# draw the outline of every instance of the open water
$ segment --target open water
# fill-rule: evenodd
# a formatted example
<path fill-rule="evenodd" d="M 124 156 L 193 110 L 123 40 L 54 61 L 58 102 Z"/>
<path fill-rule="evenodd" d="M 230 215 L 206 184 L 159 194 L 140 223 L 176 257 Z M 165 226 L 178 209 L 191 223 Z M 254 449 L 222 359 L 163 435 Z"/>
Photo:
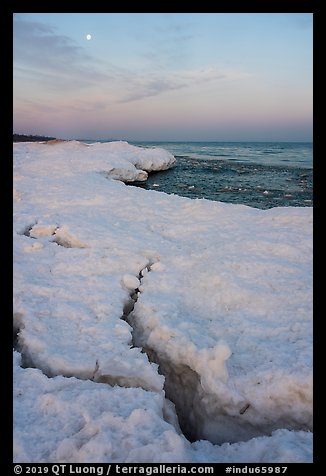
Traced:
<path fill-rule="evenodd" d="M 275 142 L 271 143 L 251 142 L 131 142 L 136 145 L 146 147 L 162 147 L 171 152 L 177 159 L 176 165 L 171 169 L 162 172 L 150 174 L 148 180 L 137 185 L 146 189 L 152 189 L 191 198 L 203 198 L 211 200 L 241 204 L 263 209 L 284 206 L 313 206 L 313 148 L 312 143 L 293 143 Z"/>

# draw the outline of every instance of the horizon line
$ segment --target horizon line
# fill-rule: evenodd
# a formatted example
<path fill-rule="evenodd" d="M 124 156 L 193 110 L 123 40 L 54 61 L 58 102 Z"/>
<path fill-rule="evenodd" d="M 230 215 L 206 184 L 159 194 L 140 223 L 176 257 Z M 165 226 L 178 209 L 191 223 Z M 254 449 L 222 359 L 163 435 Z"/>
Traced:
<path fill-rule="evenodd" d="M 240 140 L 225 140 L 221 139 L 215 140 L 211 139 L 207 140 L 199 139 L 201 140 L 180 140 L 182 139 L 174 140 L 169 139 L 167 140 L 156 140 L 150 139 L 152 140 L 147 139 L 143 140 L 137 139 L 111 139 L 113 138 L 83 139 L 80 138 L 76 139 L 63 139 L 66 140 L 89 141 L 103 141 L 110 142 L 117 141 L 136 142 L 147 143 L 145 142 L 160 143 L 210 143 L 208 142 L 215 143 L 267 143 L 313 143 L 313 140 L 278 140 L 274 139 L 270 140 L 252 140 L 248 139 Z"/>
<path fill-rule="evenodd" d="M 257 139 L 228 140 L 226 139 L 210 139 L 206 140 L 202 139 L 193 140 L 173 139 L 143 139 L 121 138 L 74 138 L 64 138 L 55 136 L 50 134 L 22 133 L 13 132 L 13 135 L 17 135 L 35 137 L 50 137 L 58 140 L 73 141 L 71 140 L 82 141 L 95 142 L 100 141 L 107 142 L 124 141 L 128 142 L 153 143 L 218 143 L 309 143 L 313 144 L 313 139 L 299 140 Z"/>

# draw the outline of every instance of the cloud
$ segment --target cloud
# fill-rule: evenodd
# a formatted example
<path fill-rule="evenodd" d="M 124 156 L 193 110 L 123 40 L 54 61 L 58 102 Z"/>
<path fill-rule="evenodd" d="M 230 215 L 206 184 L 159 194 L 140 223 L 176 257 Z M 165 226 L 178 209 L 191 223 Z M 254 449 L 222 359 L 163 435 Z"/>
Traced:
<path fill-rule="evenodd" d="M 45 81 L 47 85 L 56 89 L 61 87 L 80 88 L 110 79 L 110 74 L 106 71 L 99 67 L 97 62 L 81 47 L 70 38 L 66 36 L 57 34 L 50 26 L 36 22 L 30 22 L 19 19 L 14 19 L 14 30 L 13 57 L 15 66 L 20 68 L 20 75 L 23 71 L 25 76 L 38 80 Z"/>
<path fill-rule="evenodd" d="M 59 65 L 68 68 L 70 64 L 80 67 L 80 62 L 89 61 L 90 58 L 81 47 L 77 45 L 68 37 L 56 34 L 50 26 L 35 22 L 29 22 L 17 19 L 14 23 L 14 60 L 36 66 L 42 66 L 42 68 L 52 68 Z"/>
<path fill-rule="evenodd" d="M 183 88 L 187 86 L 186 84 L 178 83 L 174 80 L 166 79 L 152 79 L 152 80 L 141 82 L 140 81 L 136 84 L 133 85 L 133 90 L 118 102 L 125 103 L 140 100 L 148 97 L 160 95 L 162 93 L 169 91 Z"/>
<path fill-rule="evenodd" d="M 134 77 L 132 81 L 128 83 L 131 91 L 117 102 L 126 103 L 143 99 L 148 97 L 157 96 L 170 91 L 189 88 L 209 82 L 223 81 L 232 81 L 246 79 L 250 77 L 248 73 L 231 70 L 225 70 L 213 67 L 203 69 L 183 71 L 178 73 L 173 73 L 162 75 L 158 78 L 154 77 L 145 79 Z"/>
<path fill-rule="evenodd" d="M 94 109 L 99 110 L 113 103 L 128 103 L 162 95 L 175 90 L 191 90 L 206 83 L 218 84 L 224 81 L 232 81 L 249 77 L 245 73 L 214 66 L 198 69 L 187 68 L 179 56 L 185 59 L 189 48 L 188 41 L 191 37 L 190 25 L 176 23 L 176 18 L 168 16 L 170 22 L 165 29 L 153 29 L 153 42 L 148 47 L 144 46 L 145 38 L 139 39 L 143 47 L 141 56 L 148 55 L 148 61 L 145 65 L 140 61 L 136 68 L 130 69 L 127 60 L 123 66 L 117 66 L 90 56 L 86 50 L 68 37 L 57 33 L 51 26 L 41 23 L 28 21 L 19 17 L 14 19 L 14 66 L 15 94 L 21 96 L 28 91 L 38 101 L 43 95 L 51 106 L 61 98 L 66 100 L 63 105 L 71 103 L 70 95 L 76 103 L 81 105 L 87 94 L 88 102 L 92 103 L 99 94 L 103 100 L 100 105 L 94 103 Z M 172 62 L 174 67 L 170 68 Z"/>
<path fill-rule="evenodd" d="M 69 72 L 57 70 L 40 71 L 37 67 L 32 68 L 26 67 L 16 67 L 14 71 L 14 79 L 18 80 L 22 80 L 26 83 L 30 83 L 35 85 L 36 81 L 42 85 L 42 91 L 45 87 L 47 91 L 67 92 L 71 90 L 73 91 L 88 88 L 94 84 L 97 84 L 99 80 L 82 74 L 76 74 L 76 72 L 71 71 Z M 38 94 L 41 94 L 41 90 L 38 90 Z"/>

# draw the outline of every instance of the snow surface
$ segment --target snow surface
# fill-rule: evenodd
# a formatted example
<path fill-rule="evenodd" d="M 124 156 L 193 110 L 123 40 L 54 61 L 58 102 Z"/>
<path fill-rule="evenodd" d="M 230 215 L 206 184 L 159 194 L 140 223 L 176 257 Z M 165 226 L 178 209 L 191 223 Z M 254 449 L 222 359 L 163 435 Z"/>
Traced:
<path fill-rule="evenodd" d="M 15 360 L 14 462 L 312 462 L 312 208 L 279 208 L 264 210 L 204 200 L 195 200 L 127 186 L 123 182 L 146 179 L 148 171 L 165 169 L 173 165 L 175 158 L 163 149 L 141 149 L 123 142 L 87 145 L 74 141 L 54 144 L 14 143 L 14 328 L 19 332 Z M 174 401 L 183 435 L 177 423 L 174 407 L 165 397 Z"/>

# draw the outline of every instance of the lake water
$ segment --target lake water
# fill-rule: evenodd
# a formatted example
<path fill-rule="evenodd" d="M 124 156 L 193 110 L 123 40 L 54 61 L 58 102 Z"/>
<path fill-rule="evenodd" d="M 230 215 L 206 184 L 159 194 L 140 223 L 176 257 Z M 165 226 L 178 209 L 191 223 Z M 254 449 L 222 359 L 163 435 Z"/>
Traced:
<path fill-rule="evenodd" d="M 281 206 L 313 206 L 313 148 L 312 143 L 277 143 L 247 142 L 243 143 L 217 142 L 129 142 L 135 145 L 146 147 L 161 147 L 171 152 L 177 159 L 176 166 L 169 170 L 151 174 L 146 182 L 137 184 L 143 188 L 158 190 L 171 194 L 175 194 L 191 198 L 203 198 L 211 200 L 242 204 L 264 209 Z"/>

